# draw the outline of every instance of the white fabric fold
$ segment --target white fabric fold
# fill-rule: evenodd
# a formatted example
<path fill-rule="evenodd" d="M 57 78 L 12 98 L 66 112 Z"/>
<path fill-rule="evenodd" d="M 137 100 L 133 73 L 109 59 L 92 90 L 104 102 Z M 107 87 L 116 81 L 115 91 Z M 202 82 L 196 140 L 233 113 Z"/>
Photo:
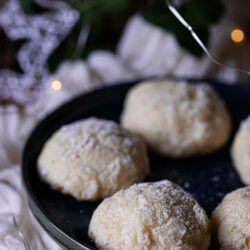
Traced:
<path fill-rule="evenodd" d="M 57 250 L 61 249 L 48 235 L 41 227 L 31 213 L 28 208 L 27 202 L 24 197 L 24 192 L 22 188 L 21 181 L 20 166 L 13 166 L 0 172 L 0 205 L 1 203 L 0 212 L 0 249 L 27 249 L 48 250 L 53 249 Z"/>

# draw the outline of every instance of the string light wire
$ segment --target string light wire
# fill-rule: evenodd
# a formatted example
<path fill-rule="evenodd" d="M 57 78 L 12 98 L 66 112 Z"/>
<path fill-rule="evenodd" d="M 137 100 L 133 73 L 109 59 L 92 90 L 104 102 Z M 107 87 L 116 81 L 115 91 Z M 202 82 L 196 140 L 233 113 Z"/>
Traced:
<path fill-rule="evenodd" d="M 192 26 L 187 23 L 187 22 L 180 14 L 176 9 L 170 2 L 169 0 L 165 0 L 168 8 L 172 13 L 180 22 L 185 28 L 187 28 L 195 40 L 199 45 L 212 62 L 224 68 L 230 69 L 231 70 L 235 70 L 239 72 L 244 73 L 248 75 L 250 75 L 250 71 L 235 67 L 223 64 L 218 61 L 213 57 L 199 37 L 195 32 L 192 27 Z"/>

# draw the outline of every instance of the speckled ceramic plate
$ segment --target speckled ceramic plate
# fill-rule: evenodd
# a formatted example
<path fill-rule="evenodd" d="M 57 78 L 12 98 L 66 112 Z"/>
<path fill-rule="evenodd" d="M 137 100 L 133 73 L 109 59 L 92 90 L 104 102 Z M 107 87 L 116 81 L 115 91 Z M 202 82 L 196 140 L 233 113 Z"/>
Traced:
<path fill-rule="evenodd" d="M 86 94 L 80 96 L 62 106 L 44 119 L 35 129 L 28 140 L 23 154 L 22 171 L 23 181 L 26 191 L 31 209 L 36 217 L 45 229 L 63 246 L 69 249 L 94 249 L 93 243 L 89 240 L 87 232 L 92 213 L 99 203 L 85 202 L 80 202 L 69 196 L 53 190 L 46 184 L 41 181 L 37 172 L 37 159 L 42 148 L 45 142 L 51 135 L 55 131 L 63 125 L 80 119 L 95 116 L 101 118 L 110 119 L 119 122 L 119 118 L 123 107 L 123 103 L 127 92 L 136 82 L 108 87 Z M 151 173 L 146 181 L 156 181 L 164 179 L 168 179 L 178 184 L 193 195 L 210 216 L 211 212 L 221 200 L 225 194 L 239 187 L 243 186 L 238 176 L 233 167 L 232 161 L 230 157 L 230 146 L 235 132 L 239 125 L 239 122 L 250 114 L 250 88 L 239 86 L 226 85 L 209 81 L 212 85 L 225 101 L 231 113 L 233 124 L 233 130 L 231 138 L 227 145 L 217 152 L 206 156 L 188 159 L 175 160 L 169 159 L 150 153 Z"/>

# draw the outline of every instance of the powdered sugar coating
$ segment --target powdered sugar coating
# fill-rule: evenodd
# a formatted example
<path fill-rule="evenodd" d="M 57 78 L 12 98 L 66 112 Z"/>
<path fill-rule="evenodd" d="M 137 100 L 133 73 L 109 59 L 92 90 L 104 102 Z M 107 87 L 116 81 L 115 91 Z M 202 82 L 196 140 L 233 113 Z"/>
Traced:
<path fill-rule="evenodd" d="M 136 184 L 125 190 L 121 190 L 111 197 L 104 200 L 95 211 L 92 217 L 89 228 L 89 235 L 100 249 L 168 249 L 175 249 L 190 250 L 195 249 L 199 250 L 208 249 L 210 242 L 210 230 L 209 221 L 204 211 L 194 199 L 193 197 L 178 186 L 166 180 L 161 182 Z"/>
<path fill-rule="evenodd" d="M 221 203 L 215 210 L 212 215 L 212 224 L 214 237 L 220 249 L 225 250 L 250 250 L 250 186 L 247 187 L 238 189 L 226 195 Z"/>
<path fill-rule="evenodd" d="M 241 122 L 240 125 L 241 128 L 250 129 L 250 114 L 246 119 Z"/>
<path fill-rule="evenodd" d="M 234 164 L 240 176 L 242 181 L 247 185 L 250 185 L 250 115 L 249 117 L 242 121 L 234 139 L 231 153 L 234 163 Z"/>
<path fill-rule="evenodd" d="M 122 125 L 133 132 L 142 136 L 151 149 L 157 152 L 168 156 L 177 157 L 184 157 L 193 155 L 210 153 L 224 145 L 229 136 L 231 128 L 230 116 L 224 104 L 212 88 L 207 84 L 191 84 L 182 81 L 178 82 L 162 80 L 153 82 L 154 81 L 143 82 L 137 85 L 130 90 L 127 96 L 124 110 L 121 117 Z"/>
<path fill-rule="evenodd" d="M 38 167 L 41 177 L 55 188 L 60 189 L 62 192 L 70 194 L 80 200 L 98 200 L 109 196 L 120 189 L 142 180 L 149 172 L 149 165 L 145 147 L 141 139 L 122 128 L 114 122 L 95 118 L 78 121 L 61 127 L 46 143 L 42 151 L 38 161 Z"/>

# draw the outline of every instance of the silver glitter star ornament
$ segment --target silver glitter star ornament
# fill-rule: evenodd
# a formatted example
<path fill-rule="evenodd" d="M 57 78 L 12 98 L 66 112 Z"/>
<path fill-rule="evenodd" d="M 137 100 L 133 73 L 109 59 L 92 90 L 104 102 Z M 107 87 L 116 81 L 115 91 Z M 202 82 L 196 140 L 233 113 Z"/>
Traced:
<path fill-rule="evenodd" d="M 46 13 L 27 17 L 21 7 L 19 0 L 8 0 L 0 11 L 0 24 L 3 28 L 7 36 L 12 40 L 23 39 L 28 40 L 23 45 L 17 54 L 17 60 L 24 74 L 17 73 L 10 70 L 4 69 L 0 71 L 0 99 L 11 99 L 23 105 L 34 101 L 34 99 L 43 87 L 42 86 L 48 79 L 49 73 L 47 61 L 52 52 L 56 49 L 75 24 L 79 18 L 79 13 L 75 10 L 71 9 L 66 3 L 59 1 L 35 0 L 36 3 L 51 10 Z M 29 91 L 36 85 L 39 81 L 40 85 L 37 89 L 39 91 Z"/>

